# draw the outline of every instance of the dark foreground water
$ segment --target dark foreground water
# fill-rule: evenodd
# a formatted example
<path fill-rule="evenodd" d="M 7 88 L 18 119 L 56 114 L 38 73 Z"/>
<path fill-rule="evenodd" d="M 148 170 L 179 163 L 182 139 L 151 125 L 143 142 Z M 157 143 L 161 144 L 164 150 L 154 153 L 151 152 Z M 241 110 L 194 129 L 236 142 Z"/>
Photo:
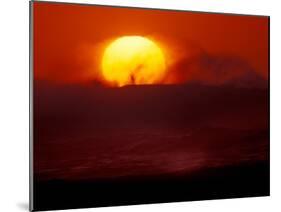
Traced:
<path fill-rule="evenodd" d="M 268 132 L 264 130 L 234 130 L 219 128 L 203 129 L 178 129 L 162 130 L 140 129 L 135 131 L 127 129 L 112 130 L 107 133 L 102 132 L 100 136 L 73 137 L 62 141 L 54 140 L 53 143 L 48 142 L 48 149 L 41 145 L 37 152 L 42 156 L 35 165 L 40 166 L 35 173 L 35 209 L 42 210 L 119 205 L 179 201 L 198 200 L 222 198 L 231 198 L 269 195 L 269 153 Z"/>
<path fill-rule="evenodd" d="M 197 85 L 149 86 L 130 86 L 118 89 L 113 89 L 98 87 L 65 86 L 45 85 L 41 84 L 35 90 L 34 109 L 34 209 L 41 210 L 151 203 L 260 196 L 269 195 L 269 113 L 268 90 L 264 88 L 242 88 L 227 86 L 216 87 Z"/>

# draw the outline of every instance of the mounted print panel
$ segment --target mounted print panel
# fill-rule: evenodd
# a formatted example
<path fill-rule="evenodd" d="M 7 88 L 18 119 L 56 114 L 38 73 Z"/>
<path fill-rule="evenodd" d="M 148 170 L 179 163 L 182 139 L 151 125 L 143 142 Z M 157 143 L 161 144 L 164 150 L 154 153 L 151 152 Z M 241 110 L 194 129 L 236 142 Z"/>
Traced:
<path fill-rule="evenodd" d="M 36 1 L 31 3 L 31 133 L 31 210 L 48 210 L 139 204 L 263 196 L 269 195 L 269 17 L 153 9 L 136 8 Z"/>

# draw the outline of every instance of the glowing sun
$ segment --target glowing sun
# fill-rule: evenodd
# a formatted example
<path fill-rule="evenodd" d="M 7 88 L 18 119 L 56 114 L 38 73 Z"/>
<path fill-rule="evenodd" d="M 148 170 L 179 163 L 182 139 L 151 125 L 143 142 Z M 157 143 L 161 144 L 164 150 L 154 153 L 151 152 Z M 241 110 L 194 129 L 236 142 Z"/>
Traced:
<path fill-rule="evenodd" d="M 103 76 L 107 82 L 114 86 L 122 86 L 130 84 L 155 84 L 160 82 L 165 74 L 166 69 L 164 53 L 161 49 L 156 43 L 149 39 L 141 36 L 123 36 L 115 40 L 107 46 L 104 52 L 102 60 L 102 72 Z"/>

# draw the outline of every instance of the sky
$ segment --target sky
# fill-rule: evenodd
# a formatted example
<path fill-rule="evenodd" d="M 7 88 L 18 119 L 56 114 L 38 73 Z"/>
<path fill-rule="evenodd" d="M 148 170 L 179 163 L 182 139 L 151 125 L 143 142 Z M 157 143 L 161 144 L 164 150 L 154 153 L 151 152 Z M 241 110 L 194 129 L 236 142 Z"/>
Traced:
<path fill-rule="evenodd" d="M 244 16 L 234 15 L 176 11 L 110 7 L 73 4 L 34 2 L 34 72 L 35 80 L 43 80 L 58 83 L 82 83 L 100 80 L 101 59 L 105 48 L 112 40 L 122 36 L 135 35 L 147 37 L 155 41 L 165 52 L 169 71 L 169 76 L 162 82 L 169 83 L 187 83 L 190 79 L 215 84 L 240 78 L 250 74 L 265 80 L 268 78 L 268 17 L 254 16 Z"/>

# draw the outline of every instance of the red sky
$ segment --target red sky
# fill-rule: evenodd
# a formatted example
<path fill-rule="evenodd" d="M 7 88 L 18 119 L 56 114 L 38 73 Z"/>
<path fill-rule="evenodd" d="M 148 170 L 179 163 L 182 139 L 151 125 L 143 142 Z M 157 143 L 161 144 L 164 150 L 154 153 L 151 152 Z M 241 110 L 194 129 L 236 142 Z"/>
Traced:
<path fill-rule="evenodd" d="M 173 11 L 110 7 L 54 3 L 34 2 L 34 69 L 35 79 L 46 80 L 60 82 L 78 82 L 94 79 L 100 67 L 100 55 L 102 54 L 103 46 L 109 40 L 125 35 L 139 35 L 151 37 L 165 46 L 174 55 L 185 58 L 196 49 L 202 49 L 212 58 L 228 56 L 234 57 L 244 61 L 257 73 L 261 76 L 266 79 L 268 74 L 268 17 L 248 16 Z"/>

